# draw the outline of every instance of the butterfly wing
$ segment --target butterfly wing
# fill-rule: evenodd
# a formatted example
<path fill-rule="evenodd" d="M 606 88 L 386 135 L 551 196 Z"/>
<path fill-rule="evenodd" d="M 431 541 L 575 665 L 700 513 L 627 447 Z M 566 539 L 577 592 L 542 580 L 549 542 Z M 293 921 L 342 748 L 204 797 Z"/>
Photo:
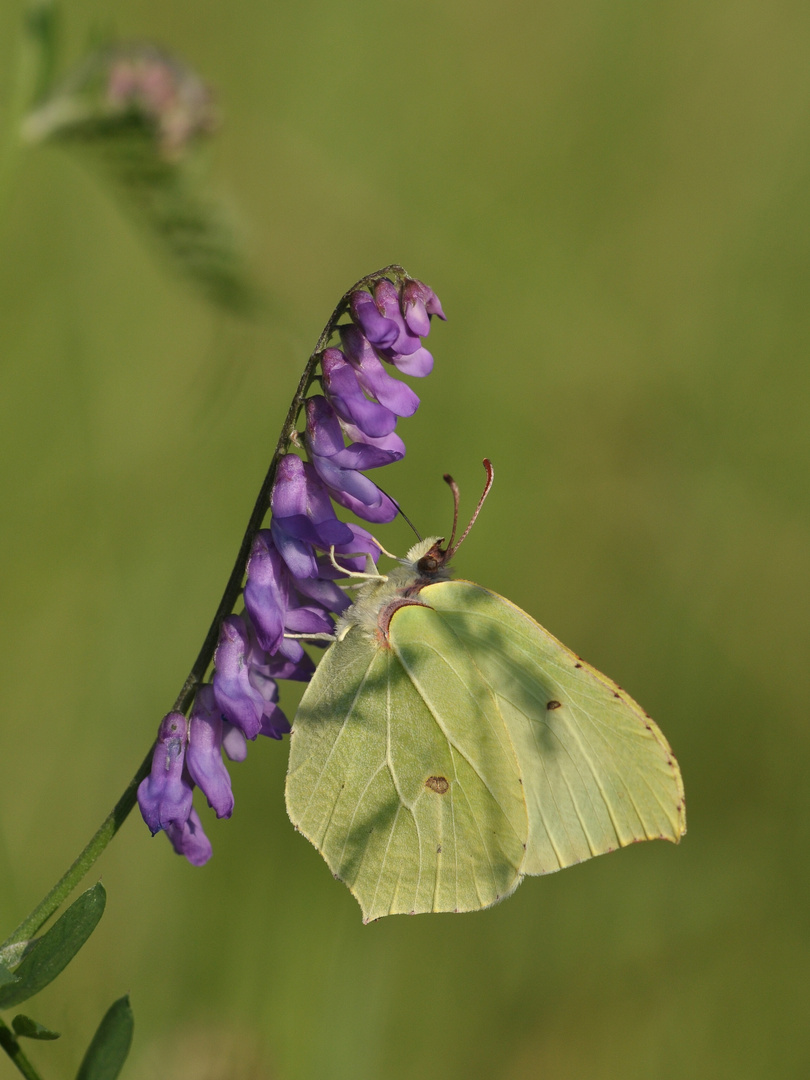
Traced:
<path fill-rule="evenodd" d="M 438 615 L 426 607 L 408 605 L 395 613 L 389 626 L 390 648 L 354 627 L 325 653 L 298 709 L 293 728 L 286 792 L 289 817 L 321 852 L 333 873 L 347 884 L 359 902 L 367 921 L 392 913 L 479 910 L 510 894 L 520 881 L 529 824 L 517 760 L 494 697 L 468 653 Z"/>
<path fill-rule="evenodd" d="M 419 598 L 432 607 L 481 673 L 481 681 L 491 688 L 513 744 L 523 780 L 529 819 L 529 838 L 522 874 L 544 874 L 640 840 L 661 838 L 677 842 L 686 830 L 683 789 L 679 768 L 664 735 L 642 709 L 617 685 L 576 656 L 524 612 L 498 595 L 466 581 L 447 581 L 424 588 Z"/>

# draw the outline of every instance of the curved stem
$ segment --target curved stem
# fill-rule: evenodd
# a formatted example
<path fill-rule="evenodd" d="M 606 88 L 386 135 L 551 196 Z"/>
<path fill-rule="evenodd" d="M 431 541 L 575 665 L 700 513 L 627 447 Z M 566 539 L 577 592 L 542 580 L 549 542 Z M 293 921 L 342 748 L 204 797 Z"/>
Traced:
<path fill-rule="evenodd" d="M 382 277 L 392 277 L 399 280 L 409 277 L 403 268 L 392 264 L 361 279 L 344 294 L 323 330 L 305 368 L 289 409 L 269 467 L 255 503 L 232 570 L 216 612 L 194 664 L 173 706 L 173 711 L 186 712 L 213 659 L 222 619 L 231 613 L 238 599 L 254 539 L 270 506 L 270 498 L 280 458 L 287 452 L 295 430 L 299 414 L 314 378 L 320 355 L 336 330 L 340 319 L 348 309 L 351 295 L 356 290 L 372 285 Z M 135 805 L 138 785 L 151 770 L 152 746 L 135 775 L 118 801 L 85 848 L 46 896 L 1 945 L 0 949 L 29 939 L 36 934 L 61 905 L 89 870 L 118 831 Z"/>

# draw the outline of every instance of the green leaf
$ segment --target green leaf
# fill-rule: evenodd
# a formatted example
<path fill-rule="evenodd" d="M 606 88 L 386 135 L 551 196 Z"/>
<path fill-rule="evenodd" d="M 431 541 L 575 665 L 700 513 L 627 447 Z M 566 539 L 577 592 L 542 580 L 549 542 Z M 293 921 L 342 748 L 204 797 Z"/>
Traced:
<path fill-rule="evenodd" d="M 12 1019 L 12 1026 L 16 1035 L 20 1037 L 24 1037 L 39 1040 L 54 1040 L 60 1038 L 60 1034 L 42 1025 L 26 1015 L 19 1014 Z"/>
<path fill-rule="evenodd" d="M 47 933 L 31 942 L 21 962 L 15 971 L 17 983 L 0 987 L 0 1008 L 5 1009 L 14 1006 L 36 994 L 56 978 L 78 952 L 89 937 L 103 914 L 106 901 L 106 893 L 100 882 L 81 895 L 64 913 Z"/>
<path fill-rule="evenodd" d="M 134 1024 L 133 1015 L 128 996 L 125 996 L 113 1003 L 103 1018 L 89 1046 L 76 1076 L 76 1080 L 114 1080 L 119 1074 L 127 1057 L 132 1041 Z"/>
<path fill-rule="evenodd" d="M 0 960 L 0 988 L 17 982 L 17 979 L 13 972 Z"/>
<path fill-rule="evenodd" d="M 662 732 L 629 695 L 574 654 L 510 601 L 469 582 L 447 580 L 446 552 L 433 537 L 415 546 L 402 566 L 360 588 L 355 604 L 342 617 L 341 633 L 321 661 L 303 697 L 294 721 L 286 793 L 289 817 L 323 855 L 334 875 L 346 883 L 360 904 L 366 921 L 397 913 L 480 910 L 508 896 L 526 876 L 549 873 L 638 841 L 658 838 L 678 842 L 686 829 L 681 771 Z"/>

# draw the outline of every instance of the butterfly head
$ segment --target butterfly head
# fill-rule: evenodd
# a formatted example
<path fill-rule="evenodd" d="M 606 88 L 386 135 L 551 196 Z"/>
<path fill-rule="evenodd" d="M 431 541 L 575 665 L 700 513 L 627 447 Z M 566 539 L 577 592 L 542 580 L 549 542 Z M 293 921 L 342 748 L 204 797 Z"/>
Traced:
<path fill-rule="evenodd" d="M 444 542 L 444 537 L 428 537 L 412 546 L 403 562 L 422 578 L 444 578 L 449 576 L 447 564 L 449 556 L 449 549 L 441 547 Z"/>

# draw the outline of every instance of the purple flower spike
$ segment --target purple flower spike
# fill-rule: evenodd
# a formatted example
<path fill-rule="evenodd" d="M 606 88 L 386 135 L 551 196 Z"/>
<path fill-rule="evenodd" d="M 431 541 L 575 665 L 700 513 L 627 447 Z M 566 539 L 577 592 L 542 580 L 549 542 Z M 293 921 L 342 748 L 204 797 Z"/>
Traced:
<path fill-rule="evenodd" d="M 400 332 L 398 324 L 383 316 L 373 297 L 365 291 L 357 291 L 352 294 L 350 301 L 350 310 L 352 318 L 360 327 L 371 344 L 379 348 L 390 348 L 398 339 Z"/>
<path fill-rule="evenodd" d="M 223 720 L 215 699 L 212 685 L 203 685 L 198 692 L 189 720 L 189 743 L 186 758 L 186 763 L 190 776 L 205 795 L 209 804 L 219 818 L 231 816 L 234 804 L 230 777 L 223 762 L 221 754 Z"/>
<path fill-rule="evenodd" d="M 222 747 L 227 757 L 234 762 L 241 762 L 245 760 L 247 756 L 247 743 L 244 735 L 240 729 L 226 721 L 223 721 L 223 730 Z"/>
<path fill-rule="evenodd" d="M 244 590 L 244 602 L 254 628 L 260 648 L 272 653 L 276 652 L 283 636 L 289 590 L 286 581 L 289 572 L 273 542 L 271 530 L 260 530 L 255 538 L 247 570 L 247 579 Z"/>
<path fill-rule="evenodd" d="M 215 672 L 213 680 L 213 689 L 217 705 L 226 719 L 241 729 L 248 739 L 254 739 L 259 733 L 264 702 L 260 693 L 254 688 L 249 679 L 249 669 L 246 657 L 249 647 L 247 630 L 241 616 L 231 615 L 224 619 L 220 631 L 220 636 L 215 655 Z"/>
<path fill-rule="evenodd" d="M 187 724 L 185 716 L 178 712 L 171 712 L 165 716 L 161 723 L 153 755 L 150 775 L 141 782 L 138 789 L 138 802 L 144 819 L 153 835 L 173 824 L 186 822 L 192 807 L 192 786 L 184 770 L 184 761 L 187 736 Z"/>
<path fill-rule="evenodd" d="M 295 579 L 317 576 L 317 565 L 312 545 L 327 549 L 334 544 L 346 542 L 350 537 L 347 526 L 338 520 L 327 493 L 314 471 L 295 454 L 287 454 L 280 462 L 271 497 L 271 532 L 277 548 Z"/>
<path fill-rule="evenodd" d="M 192 807 L 186 821 L 182 824 L 171 824 L 166 831 L 176 853 L 184 856 L 194 866 L 202 866 L 209 860 L 212 854 L 212 848 L 210 842 L 204 832 L 197 811 Z"/>
<path fill-rule="evenodd" d="M 361 388 L 356 372 L 339 349 L 330 347 L 323 353 L 321 361 L 324 389 L 328 400 L 341 419 L 356 426 L 367 435 L 374 438 L 385 436 L 393 432 L 397 421 L 397 415 L 378 402 L 369 400 Z"/>
<path fill-rule="evenodd" d="M 419 398 L 411 388 L 388 373 L 368 340 L 357 327 L 352 325 L 339 327 L 342 344 L 346 357 L 354 369 L 361 387 L 389 410 L 400 417 L 408 417 L 414 414 L 419 405 Z"/>

